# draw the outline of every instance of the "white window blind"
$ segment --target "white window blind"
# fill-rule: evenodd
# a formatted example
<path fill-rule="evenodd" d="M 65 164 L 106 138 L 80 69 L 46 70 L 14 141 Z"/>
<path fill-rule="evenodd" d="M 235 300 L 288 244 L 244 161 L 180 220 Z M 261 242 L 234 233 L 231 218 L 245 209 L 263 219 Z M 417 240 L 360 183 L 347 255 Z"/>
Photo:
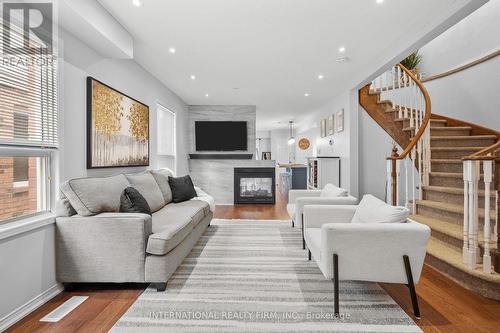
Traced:
<path fill-rule="evenodd" d="M 158 104 L 157 113 L 158 127 L 157 131 L 158 135 L 158 154 L 166 156 L 176 156 L 176 146 L 175 135 L 176 127 L 175 125 L 176 121 L 175 117 L 175 113 L 162 106 Z"/>
<path fill-rule="evenodd" d="M 0 60 L 0 145 L 18 145 L 38 147 L 57 147 L 58 143 L 57 118 L 57 62 L 55 56 L 27 55 L 4 55 Z M 14 45 L 22 45 L 22 33 L 11 24 L 9 28 L 11 40 L 15 40 Z M 3 36 L 4 24 L 0 17 L 0 36 Z"/>

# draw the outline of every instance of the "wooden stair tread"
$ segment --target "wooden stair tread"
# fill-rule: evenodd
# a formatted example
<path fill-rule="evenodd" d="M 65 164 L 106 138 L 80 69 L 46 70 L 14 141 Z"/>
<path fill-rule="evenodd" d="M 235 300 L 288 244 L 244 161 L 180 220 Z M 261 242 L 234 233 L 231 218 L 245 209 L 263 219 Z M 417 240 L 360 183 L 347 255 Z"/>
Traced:
<path fill-rule="evenodd" d="M 469 269 L 463 262 L 462 253 L 451 246 L 445 243 L 434 238 L 431 238 L 427 246 L 427 253 L 432 256 L 451 265 L 459 270 L 476 277 L 500 285 L 500 274 L 494 272 L 490 274 L 483 272 L 480 264 L 476 269 Z"/>
<path fill-rule="evenodd" d="M 463 160 L 459 159 L 431 159 L 431 163 L 448 163 L 459 164 L 463 164 Z"/>
<path fill-rule="evenodd" d="M 431 150 L 448 151 L 468 151 L 470 150 L 475 151 L 479 151 L 488 147 L 431 147 Z"/>
<path fill-rule="evenodd" d="M 452 131 L 457 130 L 455 131 L 466 130 L 472 130 L 472 127 L 466 126 L 447 126 L 445 127 L 439 128 L 439 130 L 447 130 Z"/>
<path fill-rule="evenodd" d="M 462 188 L 451 187 L 437 186 L 422 186 L 423 190 L 439 192 L 453 194 L 459 194 L 463 195 L 464 193 L 464 189 Z M 484 196 L 485 193 L 484 190 L 480 190 L 478 191 L 480 196 Z M 494 191 L 496 190 L 492 190 L 491 193 L 491 198 L 495 198 L 496 197 Z"/>
<path fill-rule="evenodd" d="M 463 173 L 459 173 L 443 172 L 430 172 L 429 175 L 435 177 L 441 177 L 454 178 L 458 178 L 463 179 Z"/>
<path fill-rule="evenodd" d="M 410 219 L 428 226 L 433 230 L 435 230 L 440 233 L 444 234 L 462 241 L 464 236 L 463 235 L 463 226 L 458 224 L 452 223 L 429 217 L 416 214 L 410 216 Z M 478 232 L 478 238 L 481 246 L 484 241 L 484 232 Z M 495 251 L 497 243 L 493 239 L 492 238 L 490 241 L 490 248 Z"/>
<path fill-rule="evenodd" d="M 441 202 L 430 200 L 417 200 L 416 202 L 417 206 L 425 206 L 430 208 L 437 209 L 453 213 L 463 214 L 464 210 L 463 209 L 463 205 L 458 205 L 449 203 Z M 478 208 L 478 214 L 480 219 L 484 219 L 485 213 L 483 208 Z M 495 212 L 492 208 L 490 211 L 490 219 L 495 221 Z"/>
<path fill-rule="evenodd" d="M 431 136 L 430 140 L 457 140 L 478 139 L 492 139 L 496 140 L 498 138 L 494 135 L 470 135 L 468 136 Z"/>
<path fill-rule="evenodd" d="M 447 121 L 448 120 L 439 119 L 430 119 L 431 123 L 445 123 L 446 125 Z"/>

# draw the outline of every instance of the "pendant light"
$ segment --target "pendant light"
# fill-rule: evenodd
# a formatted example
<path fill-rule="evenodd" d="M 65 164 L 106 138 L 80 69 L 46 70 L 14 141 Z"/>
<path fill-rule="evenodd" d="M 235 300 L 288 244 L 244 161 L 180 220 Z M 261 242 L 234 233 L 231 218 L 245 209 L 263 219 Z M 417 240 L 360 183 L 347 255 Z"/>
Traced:
<path fill-rule="evenodd" d="M 289 126 L 290 136 L 288 142 L 289 145 L 293 145 L 295 143 L 295 139 L 293 135 L 293 121 L 289 121 Z"/>

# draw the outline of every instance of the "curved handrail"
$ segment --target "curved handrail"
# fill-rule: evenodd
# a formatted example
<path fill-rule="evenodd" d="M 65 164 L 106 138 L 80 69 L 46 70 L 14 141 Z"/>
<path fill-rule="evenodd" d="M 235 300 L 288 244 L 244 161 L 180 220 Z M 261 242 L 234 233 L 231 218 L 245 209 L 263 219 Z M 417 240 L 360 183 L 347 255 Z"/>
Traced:
<path fill-rule="evenodd" d="M 429 125 L 431 117 L 431 100 L 428 91 L 422 83 L 412 72 L 402 65 L 398 64 L 399 67 L 416 83 L 423 95 L 425 100 L 425 115 L 422 124 L 416 134 L 411 140 L 408 145 L 399 156 L 391 156 L 386 159 L 390 160 L 401 160 L 405 159 L 412 150 L 417 144 L 425 132 L 425 131 Z"/>
<path fill-rule="evenodd" d="M 500 150 L 500 139 L 499 141 L 492 145 L 481 150 L 480 151 L 468 156 L 465 157 L 461 160 L 500 160 L 500 156 L 493 156 L 495 155 L 488 156 L 488 154 L 491 154 L 498 150 Z"/>

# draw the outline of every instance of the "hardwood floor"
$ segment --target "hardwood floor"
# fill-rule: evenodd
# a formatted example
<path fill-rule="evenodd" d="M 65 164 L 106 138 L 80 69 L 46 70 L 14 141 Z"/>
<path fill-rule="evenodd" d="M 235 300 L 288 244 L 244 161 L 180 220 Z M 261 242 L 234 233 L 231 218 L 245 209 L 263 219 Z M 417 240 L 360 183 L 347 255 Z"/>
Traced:
<path fill-rule="evenodd" d="M 101 284 L 99 285 L 79 285 L 75 291 L 62 293 L 10 328 L 7 332 L 107 332 L 137 298 L 147 285 L 137 284 L 117 285 Z M 432 268 L 425 266 L 417 290 L 422 317 L 417 323 L 425 332 L 500 332 L 500 302 L 490 300 L 474 294 L 460 286 Z M 288 219 L 285 198 L 279 197 L 276 205 L 256 205 L 216 206 L 215 218 L 236 219 Z M 76 295 L 86 295 L 90 298 L 58 323 L 41 323 L 37 321 L 69 298 Z M 395 285 L 383 284 L 382 286 L 413 319 L 411 303 L 407 288 L 402 285 Z"/>

